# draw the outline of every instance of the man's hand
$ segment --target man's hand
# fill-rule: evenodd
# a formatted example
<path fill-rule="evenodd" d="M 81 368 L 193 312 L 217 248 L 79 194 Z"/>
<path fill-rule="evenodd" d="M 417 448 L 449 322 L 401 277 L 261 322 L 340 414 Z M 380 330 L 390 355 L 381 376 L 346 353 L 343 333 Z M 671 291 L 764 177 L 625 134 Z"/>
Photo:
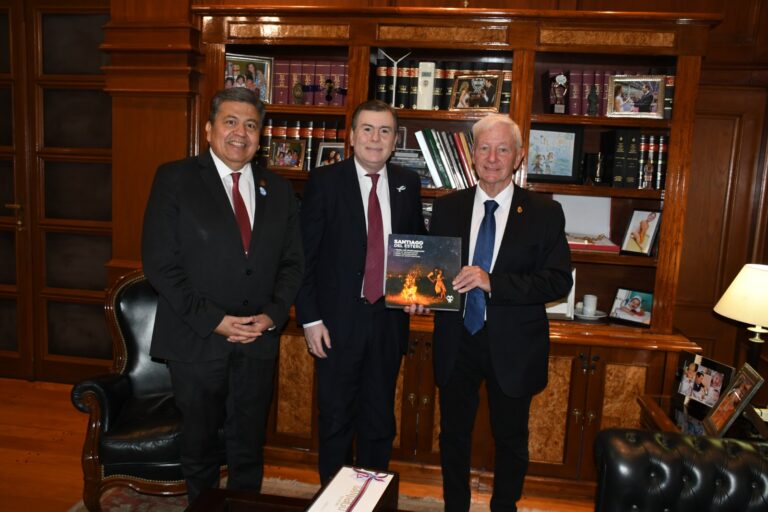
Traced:
<path fill-rule="evenodd" d="M 404 311 L 411 316 L 416 315 L 426 315 L 430 313 L 430 309 L 420 304 L 412 304 L 404 307 Z"/>
<path fill-rule="evenodd" d="M 314 356 L 320 358 L 326 358 L 327 355 L 323 347 L 331 348 L 331 342 L 329 332 L 325 325 L 322 322 L 311 326 L 304 327 L 304 333 L 309 353 Z"/>
<path fill-rule="evenodd" d="M 454 289 L 460 293 L 466 293 L 475 288 L 479 288 L 487 293 L 491 293 L 490 275 L 479 266 L 464 266 L 454 280 L 452 282 Z"/>
<path fill-rule="evenodd" d="M 239 343 L 250 343 L 256 340 L 263 332 L 274 324 L 267 315 L 261 314 L 255 316 L 239 317 L 230 315 L 226 315 L 214 331 L 219 334 L 226 337 L 228 342 Z"/>

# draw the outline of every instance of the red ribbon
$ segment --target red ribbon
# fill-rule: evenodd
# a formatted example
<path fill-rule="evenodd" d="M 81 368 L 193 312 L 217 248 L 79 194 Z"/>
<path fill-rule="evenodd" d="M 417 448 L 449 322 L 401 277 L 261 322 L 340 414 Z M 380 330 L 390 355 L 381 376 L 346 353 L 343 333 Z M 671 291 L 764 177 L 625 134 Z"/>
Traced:
<path fill-rule="evenodd" d="M 367 489 L 371 481 L 385 482 L 386 473 L 381 474 L 377 473 L 368 472 L 364 470 L 356 468 L 351 468 L 356 472 L 355 478 L 359 480 L 362 479 L 366 479 L 361 489 L 355 498 L 350 504 L 346 510 L 346 512 L 351 512 L 359 502 Z"/>

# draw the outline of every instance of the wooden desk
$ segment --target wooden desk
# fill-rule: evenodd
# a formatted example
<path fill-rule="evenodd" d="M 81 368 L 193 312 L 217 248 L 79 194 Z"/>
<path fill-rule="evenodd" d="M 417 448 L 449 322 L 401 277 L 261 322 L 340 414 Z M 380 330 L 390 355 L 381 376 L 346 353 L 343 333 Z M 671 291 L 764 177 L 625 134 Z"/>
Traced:
<path fill-rule="evenodd" d="M 261 494 L 251 491 L 242 491 L 222 489 L 207 489 L 188 507 L 187 512 L 301 512 L 305 510 L 311 501 L 310 499 L 296 498 Z"/>
<path fill-rule="evenodd" d="M 262 494 L 250 491 L 219 489 L 207 489 L 186 509 L 186 512 L 304 512 L 313 499 L 286 497 Z"/>

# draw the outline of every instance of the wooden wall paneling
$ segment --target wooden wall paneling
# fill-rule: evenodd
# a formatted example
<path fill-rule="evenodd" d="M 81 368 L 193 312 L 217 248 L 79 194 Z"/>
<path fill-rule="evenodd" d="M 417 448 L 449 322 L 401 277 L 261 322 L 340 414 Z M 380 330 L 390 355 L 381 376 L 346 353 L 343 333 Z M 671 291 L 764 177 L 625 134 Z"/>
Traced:
<path fill-rule="evenodd" d="M 746 326 L 725 319 L 713 313 L 712 308 L 743 265 L 754 257 L 752 244 L 760 224 L 765 225 L 765 220 L 759 221 L 756 216 L 761 201 L 765 202 L 765 187 L 760 190 L 759 157 L 765 126 L 765 113 L 768 91 L 762 88 L 702 86 L 699 91 L 689 191 L 689 204 L 697 213 L 685 222 L 680 282 L 675 311 L 675 327 L 703 347 L 705 355 L 732 365 L 737 359 L 737 336 Z"/>
<path fill-rule="evenodd" d="M 109 265 L 111 281 L 140 264 L 140 243 L 143 213 L 155 170 L 161 163 L 185 157 L 196 152 L 199 108 L 197 104 L 200 44 L 199 31 L 192 25 L 188 0 L 163 0 L 142 6 L 126 0 L 111 0 L 111 21 L 105 28 L 105 40 L 101 48 L 111 54 L 111 64 L 104 69 L 107 77 L 106 89 L 113 97 L 113 209 L 120 213 L 114 216 L 113 258 Z"/>

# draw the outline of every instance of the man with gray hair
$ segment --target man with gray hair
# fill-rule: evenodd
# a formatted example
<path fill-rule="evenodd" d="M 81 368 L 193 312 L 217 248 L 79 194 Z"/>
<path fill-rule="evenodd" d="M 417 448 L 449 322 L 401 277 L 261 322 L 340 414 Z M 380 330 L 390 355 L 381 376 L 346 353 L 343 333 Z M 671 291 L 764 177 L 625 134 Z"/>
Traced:
<path fill-rule="evenodd" d="M 430 235 L 462 237 L 462 267 L 452 286 L 463 295 L 459 312 L 438 311 L 435 315 L 434 356 L 435 379 L 440 389 L 441 430 L 440 445 L 445 510 L 467 512 L 470 505 L 469 473 L 472 431 L 479 401 L 479 388 L 484 380 L 488 393 L 490 420 L 495 443 L 495 469 L 491 511 L 516 511 L 528 463 L 528 419 L 532 397 L 547 385 L 549 330 L 544 303 L 566 296 L 572 285 L 570 253 L 564 231 L 564 215 L 558 203 L 514 185 L 513 177 L 524 157 L 519 126 L 506 115 L 492 114 L 473 125 L 473 158 L 479 185 L 437 199 L 434 204 Z"/>

